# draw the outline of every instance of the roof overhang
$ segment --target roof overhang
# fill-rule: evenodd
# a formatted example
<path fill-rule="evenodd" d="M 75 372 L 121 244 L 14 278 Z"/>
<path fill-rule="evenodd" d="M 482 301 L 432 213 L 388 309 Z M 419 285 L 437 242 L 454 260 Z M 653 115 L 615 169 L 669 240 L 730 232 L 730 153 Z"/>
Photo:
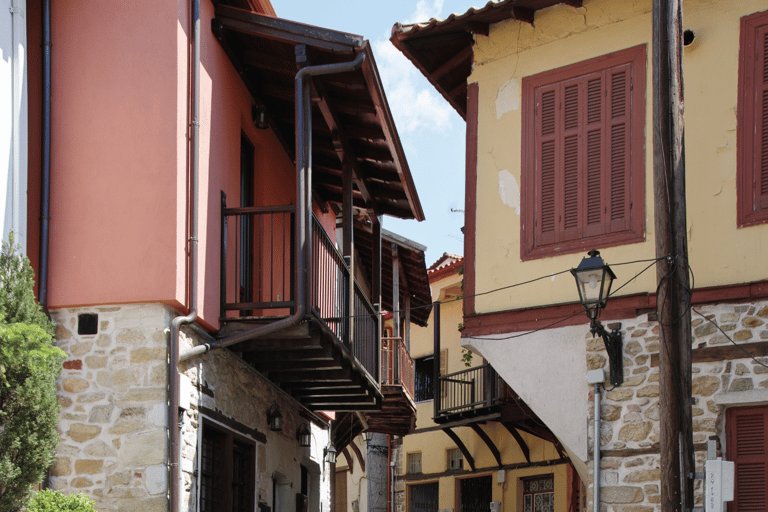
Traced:
<path fill-rule="evenodd" d="M 295 161 L 295 76 L 300 67 L 347 62 L 352 60 L 360 53 L 366 54 L 363 66 L 352 72 L 312 77 L 312 144 L 313 191 L 321 206 L 338 205 L 342 203 L 342 165 L 352 173 L 354 182 L 353 205 L 374 215 L 390 215 L 398 218 L 424 220 L 424 215 L 382 85 L 370 44 L 360 36 L 344 33 L 264 15 L 220 4 L 216 6 L 212 29 L 255 101 L 254 107 L 264 106 L 268 113 L 268 121 L 289 156 Z M 306 58 L 297 56 L 297 49 L 302 44 L 306 49 Z"/>
<path fill-rule="evenodd" d="M 472 70 L 473 47 L 475 34 L 488 35 L 491 24 L 513 19 L 533 24 L 535 12 L 557 4 L 565 4 L 580 8 L 583 0 L 492 0 L 480 9 L 471 8 L 463 14 L 453 14 L 444 20 L 431 19 L 427 22 L 405 25 L 398 23 L 393 26 L 390 40 L 423 74 L 457 112 L 466 120 L 467 98 L 467 80 Z"/>

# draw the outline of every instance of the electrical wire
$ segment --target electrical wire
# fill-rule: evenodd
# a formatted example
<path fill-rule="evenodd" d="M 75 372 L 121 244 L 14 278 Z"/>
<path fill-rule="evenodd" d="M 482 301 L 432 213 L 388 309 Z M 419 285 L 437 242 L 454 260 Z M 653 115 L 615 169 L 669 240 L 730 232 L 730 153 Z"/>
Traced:
<path fill-rule="evenodd" d="M 761 362 L 757 359 L 751 354 L 741 345 L 737 343 L 713 320 L 709 318 L 700 312 L 695 308 L 692 307 L 691 310 L 713 325 L 736 347 L 745 354 L 748 358 L 752 359 L 755 363 L 768 369 L 768 365 Z"/>

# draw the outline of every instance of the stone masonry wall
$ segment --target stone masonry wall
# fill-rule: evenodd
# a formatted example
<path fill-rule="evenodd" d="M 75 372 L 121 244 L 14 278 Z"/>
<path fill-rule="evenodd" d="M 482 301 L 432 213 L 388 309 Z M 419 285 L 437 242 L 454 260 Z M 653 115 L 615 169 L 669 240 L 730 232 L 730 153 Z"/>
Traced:
<path fill-rule="evenodd" d="M 602 420 L 600 446 L 604 453 L 601 463 L 601 500 L 604 512 L 654 512 L 660 510 L 659 463 L 659 400 L 658 367 L 651 367 L 651 355 L 659 352 L 659 326 L 657 322 L 649 322 L 646 315 L 620 323 L 624 338 L 624 385 L 602 393 L 601 416 Z M 724 448 L 724 408 L 716 403 L 715 396 L 754 390 L 768 389 L 768 358 L 752 359 L 746 356 L 738 359 L 711 363 L 694 363 L 692 373 L 693 409 L 693 443 L 700 446 L 710 439 L 719 439 Z M 768 301 L 752 304 L 728 304 L 694 307 L 707 318 L 692 313 L 693 349 L 726 345 L 732 343 L 708 319 L 716 322 L 729 337 L 739 344 L 768 340 Z M 607 357 L 602 339 L 588 335 L 587 350 L 587 365 L 589 370 L 602 368 L 608 373 Z M 590 455 L 592 450 L 594 392 L 589 388 Z M 696 507 L 703 507 L 702 481 L 696 481 Z M 704 450 L 696 451 L 696 471 L 703 471 Z M 587 492 L 591 508 L 592 486 Z M 617 326 L 609 323 L 608 328 Z"/>
<path fill-rule="evenodd" d="M 52 488 L 72 492 L 82 491 L 93 498 L 99 511 L 142 512 L 165 511 L 167 507 L 166 428 L 167 329 L 173 312 L 163 305 L 132 305 L 60 310 L 54 312 L 57 345 L 68 354 L 63 371 L 57 383 L 59 400 L 62 406 L 59 425 L 60 441 L 55 462 L 50 472 Z M 78 334 L 81 314 L 98 315 L 95 334 Z"/>

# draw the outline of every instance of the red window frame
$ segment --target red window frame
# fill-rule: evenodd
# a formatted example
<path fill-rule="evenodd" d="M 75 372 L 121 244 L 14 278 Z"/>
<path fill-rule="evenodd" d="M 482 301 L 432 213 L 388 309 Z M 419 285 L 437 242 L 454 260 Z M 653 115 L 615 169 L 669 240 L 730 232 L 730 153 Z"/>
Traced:
<path fill-rule="evenodd" d="M 739 71 L 737 114 L 737 218 L 738 228 L 768 222 L 768 10 L 743 17 L 740 24 Z"/>
<path fill-rule="evenodd" d="M 728 507 L 729 512 L 735 512 L 739 510 L 756 510 L 764 507 L 768 498 L 768 406 L 735 407 L 726 410 L 726 443 L 727 459 L 735 463 L 735 478 L 734 501 L 730 502 Z"/>
<path fill-rule="evenodd" d="M 645 134 L 646 44 L 635 47 L 524 78 L 522 84 L 523 92 L 521 187 L 521 259 L 527 260 L 643 241 L 645 232 Z"/>

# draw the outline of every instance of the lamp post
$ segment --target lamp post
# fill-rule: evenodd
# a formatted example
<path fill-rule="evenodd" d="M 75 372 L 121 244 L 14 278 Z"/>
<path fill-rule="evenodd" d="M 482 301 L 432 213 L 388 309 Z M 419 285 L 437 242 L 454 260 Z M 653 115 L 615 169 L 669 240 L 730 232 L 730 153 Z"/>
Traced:
<path fill-rule="evenodd" d="M 612 284 L 616 277 L 614 273 L 599 255 L 599 251 L 592 249 L 582 261 L 577 268 L 570 270 L 576 281 L 581 303 L 584 307 L 587 315 L 590 319 L 590 328 L 593 336 L 598 335 L 602 337 L 608 354 L 610 374 L 610 379 L 613 386 L 620 386 L 623 382 L 623 344 L 621 332 L 617 329 L 609 333 L 598 319 L 601 310 L 606 307 Z"/>

